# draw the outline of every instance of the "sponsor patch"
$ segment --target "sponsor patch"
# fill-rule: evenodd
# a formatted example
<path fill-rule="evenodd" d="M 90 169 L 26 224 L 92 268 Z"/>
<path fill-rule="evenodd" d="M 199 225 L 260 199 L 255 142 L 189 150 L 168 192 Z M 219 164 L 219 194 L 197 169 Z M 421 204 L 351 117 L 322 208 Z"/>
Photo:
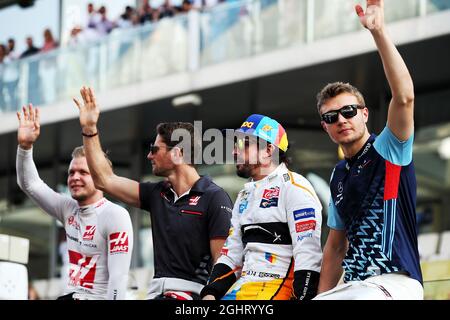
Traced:
<path fill-rule="evenodd" d="M 240 196 L 239 210 L 239 212 L 241 215 L 246 208 L 247 208 L 248 204 L 248 202 L 249 192 L 245 191 L 241 191 L 240 194 L 241 198 Z"/>
<path fill-rule="evenodd" d="M 190 206 L 194 206 L 197 205 L 198 202 L 201 197 L 202 196 L 192 196 L 189 200 L 189 204 Z"/>
<path fill-rule="evenodd" d="M 315 212 L 314 208 L 305 208 L 307 209 L 303 209 L 297 210 L 293 212 L 294 220 L 296 221 L 300 220 L 305 219 L 315 218 Z"/>
<path fill-rule="evenodd" d="M 93 241 L 91 240 L 93 240 L 96 229 L 96 226 L 86 226 L 86 227 L 85 231 L 83 235 L 83 240 Z"/>
<path fill-rule="evenodd" d="M 220 253 L 222 254 L 220 255 L 224 255 L 227 256 L 228 254 L 228 252 L 229 250 L 225 248 L 222 248 Z"/>
<path fill-rule="evenodd" d="M 110 253 L 110 254 L 117 253 L 124 253 L 128 252 L 128 236 L 126 232 L 116 232 L 118 233 L 113 233 L 109 235 Z"/>
<path fill-rule="evenodd" d="M 68 233 L 66 233 L 66 237 L 71 240 L 78 243 L 79 241 L 77 237 L 72 236 Z"/>
<path fill-rule="evenodd" d="M 280 189 L 277 185 L 277 187 L 273 187 L 269 189 L 265 189 L 263 193 L 263 199 L 265 199 L 269 200 L 274 197 L 278 197 L 279 195 Z"/>
<path fill-rule="evenodd" d="M 312 238 L 313 233 L 312 231 L 301 235 L 299 235 L 297 237 L 297 241 L 301 241 L 306 238 Z"/>
<path fill-rule="evenodd" d="M 244 200 L 240 202 L 239 207 L 239 213 L 242 214 L 245 209 L 246 209 L 248 205 L 248 201 L 246 200 Z"/>
<path fill-rule="evenodd" d="M 275 263 L 277 259 L 277 256 L 274 254 L 266 252 L 265 254 L 265 258 L 268 262 L 273 263 Z"/>
<path fill-rule="evenodd" d="M 283 178 L 285 182 L 286 182 L 290 180 L 290 177 L 288 173 L 284 173 L 286 174 L 283 174 Z"/>
<path fill-rule="evenodd" d="M 304 232 L 310 230 L 315 230 L 316 224 L 317 223 L 313 220 L 307 220 L 309 221 L 298 222 L 295 224 L 296 230 L 297 233 Z"/>
<path fill-rule="evenodd" d="M 68 222 L 69 226 L 71 226 L 75 228 L 76 230 L 80 230 L 80 226 L 76 220 L 75 221 L 75 216 L 73 215 L 68 218 Z"/>
<path fill-rule="evenodd" d="M 277 207 L 278 205 L 278 198 L 273 198 L 269 200 L 263 199 L 262 200 L 260 204 L 261 209 L 262 208 Z"/>
<path fill-rule="evenodd" d="M 97 248 L 97 245 L 94 243 L 86 242 L 88 243 L 82 243 L 82 246 L 92 248 Z"/>
<path fill-rule="evenodd" d="M 228 213 L 232 213 L 232 209 L 230 208 L 225 206 L 221 206 L 221 209 L 227 211 Z"/>
<path fill-rule="evenodd" d="M 255 122 L 251 122 L 245 121 L 241 126 L 241 128 L 247 128 L 251 129 L 253 127 L 254 123 Z"/>
<path fill-rule="evenodd" d="M 277 279 L 282 278 L 282 276 L 278 274 L 275 273 L 263 272 L 251 270 L 243 270 L 241 276 L 252 276 L 262 278 L 272 278 Z"/>
<path fill-rule="evenodd" d="M 269 189 L 265 189 L 263 192 L 263 196 L 260 205 L 261 208 L 277 207 L 278 206 L 278 202 L 280 190 L 281 189 L 277 186 L 278 187 L 273 187 Z"/>

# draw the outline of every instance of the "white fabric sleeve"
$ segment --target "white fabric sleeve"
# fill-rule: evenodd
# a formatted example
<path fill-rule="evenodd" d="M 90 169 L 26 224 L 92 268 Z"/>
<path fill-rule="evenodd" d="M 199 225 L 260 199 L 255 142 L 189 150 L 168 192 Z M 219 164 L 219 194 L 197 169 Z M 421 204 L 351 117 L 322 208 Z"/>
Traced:
<path fill-rule="evenodd" d="M 321 237 L 322 207 L 311 185 L 305 178 L 300 181 L 296 181 L 287 185 L 286 192 L 284 200 L 288 224 L 292 240 L 293 248 L 293 254 L 295 262 L 294 271 L 303 270 L 308 270 L 320 272 L 322 259 Z"/>
<path fill-rule="evenodd" d="M 108 211 L 101 215 L 102 222 L 100 225 L 105 226 L 103 233 L 107 239 L 108 261 L 108 271 L 109 277 L 107 295 L 107 300 L 125 300 L 126 296 L 128 281 L 128 275 L 130 267 L 133 245 L 133 230 L 130 216 L 127 210 L 115 204 L 111 203 L 109 207 L 104 209 Z"/>
<path fill-rule="evenodd" d="M 27 150 L 22 149 L 18 146 L 16 161 L 17 181 L 18 184 L 21 189 L 29 197 L 42 209 L 49 214 L 59 220 L 64 224 L 64 212 L 71 212 L 66 208 L 77 206 L 76 201 L 69 197 L 59 194 L 53 190 L 40 179 L 37 169 L 33 160 L 33 149 Z"/>
<path fill-rule="evenodd" d="M 228 236 L 225 243 L 223 249 L 222 247 L 221 255 L 216 263 L 221 263 L 225 264 L 235 271 L 236 277 L 238 277 L 243 264 L 244 246 L 243 248 L 241 229 L 239 208 L 241 200 L 241 195 L 240 193 L 236 201 L 232 212 L 231 225 Z"/>

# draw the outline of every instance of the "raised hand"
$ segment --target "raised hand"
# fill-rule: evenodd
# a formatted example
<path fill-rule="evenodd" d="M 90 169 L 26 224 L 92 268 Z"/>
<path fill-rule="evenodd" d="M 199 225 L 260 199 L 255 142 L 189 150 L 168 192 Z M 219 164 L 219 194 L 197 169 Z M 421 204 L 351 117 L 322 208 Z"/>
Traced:
<path fill-rule="evenodd" d="M 18 136 L 18 142 L 21 148 L 26 149 L 30 149 L 39 136 L 40 134 L 40 125 L 39 110 L 38 108 L 34 109 L 31 103 L 27 107 L 23 105 L 22 109 L 23 115 L 21 112 L 17 112 L 17 116 L 19 121 Z"/>
<path fill-rule="evenodd" d="M 381 30 L 384 26 L 384 0 L 366 0 L 366 11 L 364 12 L 363 8 L 359 5 L 355 5 L 355 9 L 360 21 L 363 26 L 371 31 L 377 31 Z"/>
<path fill-rule="evenodd" d="M 79 118 L 83 133 L 88 134 L 93 134 L 97 132 L 96 126 L 98 121 L 100 111 L 97 105 L 95 96 L 94 92 L 92 88 L 83 86 L 80 90 L 81 95 L 84 103 L 82 105 L 75 97 L 73 100 L 80 111 Z"/>

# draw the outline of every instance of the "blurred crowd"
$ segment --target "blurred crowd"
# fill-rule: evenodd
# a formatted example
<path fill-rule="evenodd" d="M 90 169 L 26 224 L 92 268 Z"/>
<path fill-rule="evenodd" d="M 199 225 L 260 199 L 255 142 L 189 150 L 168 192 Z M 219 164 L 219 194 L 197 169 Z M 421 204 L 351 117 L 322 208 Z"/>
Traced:
<path fill-rule="evenodd" d="M 99 40 L 109 34 L 115 29 L 125 29 L 151 23 L 155 23 L 165 18 L 170 18 L 180 14 L 186 13 L 193 9 L 199 10 L 212 7 L 226 0 L 183 0 L 179 6 L 173 6 L 169 0 L 164 0 L 163 4 L 157 7 L 153 7 L 148 0 L 141 0 L 139 7 L 126 6 L 122 14 L 116 19 L 109 19 L 107 7 L 102 5 L 96 8 L 91 2 L 87 6 L 87 17 L 85 25 L 75 25 L 70 31 L 70 37 L 64 45 L 72 46 Z M 43 33 L 43 47 L 36 46 L 33 37 L 29 36 L 25 39 L 26 49 L 22 52 L 17 52 L 15 39 L 11 38 L 5 43 L 0 43 L 0 110 L 6 110 L 5 106 L 15 109 L 18 103 L 17 94 L 20 72 L 17 60 L 41 53 L 45 53 L 59 47 L 60 43 L 55 38 L 50 29 L 45 29 Z M 29 68 L 28 90 L 29 98 L 37 104 L 46 100 L 51 101 L 52 97 L 43 100 L 44 83 L 39 81 L 39 71 L 42 66 L 30 59 Z M 46 77 L 54 78 L 50 69 Z M 47 59 L 47 67 L 51 66 L 51 59 Z"/>
<path fill-rule="evenodd" d="M 16 49 L 16 41 L 12 38 L 8 39 L 6 44 L 0 44 L 0 106 L 4 106 L 17 107 L 17 92 L 20 73 L 17 63 L 14 63 L 19 59 L 29 57 L 36 54 L 48 52 L 58 47 L 59 43 L 54 37 L 50 29 L 45 29 L 43 33 L 43 43 L 42 47 L 37 47 L 34 43 L 33 39 L 30 35 L 25 39 L 26 43 L 26 49 L 19 54 Z M 30 77 L 28 83 L 28 87 L 31 92 L 36 91 L 39 84 L 37 77 Z M 29 73 L 37 74 L 38 70 L 37 69 L 38 67 L 36 63 L 31 62 L 29 65 Z"/>
<path fill-rule="evenodd" d="M 183 0 L 180 6 L 173 6 L 169 0 L 165 0 L 161 6 L 153 8 L 148 0 L 143 0 L 138 8 L 130 6 L 126 6 L 124 12 L 115 20 L 109 18 L 106 6 L 100 6 L 97 10 L 91 2 L 87 7 L 87 22 L 85 26 L 77 25 L 73 27 L 70 34 L 69 45 L 96 40 L 108 34 L 116 28 L 124 29 L 142 25 L 148 23 L 154 23 L 164 18 L 169 18 L 181 13 L 186 13 L 195 7 L 192 0 Z M 217 4 L 219 1 L 215 1 Z"/>

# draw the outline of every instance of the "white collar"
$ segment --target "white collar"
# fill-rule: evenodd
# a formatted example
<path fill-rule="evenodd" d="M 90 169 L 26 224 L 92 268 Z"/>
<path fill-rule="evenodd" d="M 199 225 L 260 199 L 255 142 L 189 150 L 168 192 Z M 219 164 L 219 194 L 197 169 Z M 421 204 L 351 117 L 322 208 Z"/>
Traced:
<path fill-rule="evenodd" d="M 268 175 L 264 177 L 264 178 L 257 181 L 252 180 L 246 183 L 244 186 L 245 189 L 248 189 L 265 184 L 271 179 L 278 175 L 286 173 L 288 171 L 286 166 L 284 163 L 280 163 L 277 168 Z"/>
<path fill-rule="evenodd" d="M 189 194 L 191 190 L 191 188 L 184 193 L 180 196 L 178 196 L 176 192 L 171 188 L 170 189 L 174 195 L 174 203 L 178 200 L 184 196 Z"/>
<path fill-rule="evenodd" d="M 106 203 L 107 199 L 103 197 L 103 198 L 96 202 L 92 204 L 84 206 L 79 207 L 79 212 L 83 214 L 86 214 L 91 212 L 95 209 L 99 207 L 100 207 Z"/>

